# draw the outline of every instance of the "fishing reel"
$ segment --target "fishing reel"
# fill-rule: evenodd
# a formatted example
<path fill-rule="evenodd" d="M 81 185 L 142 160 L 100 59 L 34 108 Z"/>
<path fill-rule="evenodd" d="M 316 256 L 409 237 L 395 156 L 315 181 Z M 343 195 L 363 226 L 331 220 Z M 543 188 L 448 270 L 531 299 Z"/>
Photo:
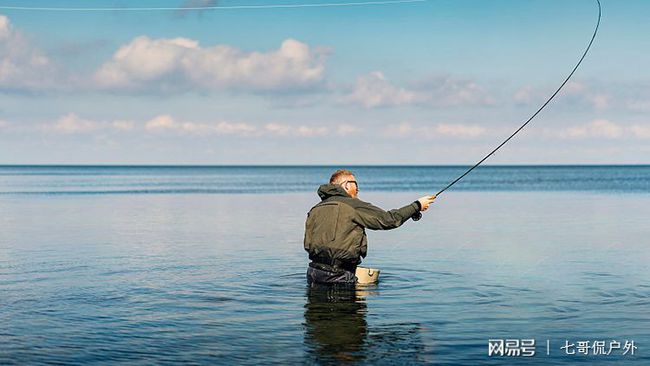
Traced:
<path fill-rule="evenodd" d="M 411 216 L 411 219 L 414 221 L 419 221 L 422 217 L 422 213 L 419 211 L 417 212 Z"/>

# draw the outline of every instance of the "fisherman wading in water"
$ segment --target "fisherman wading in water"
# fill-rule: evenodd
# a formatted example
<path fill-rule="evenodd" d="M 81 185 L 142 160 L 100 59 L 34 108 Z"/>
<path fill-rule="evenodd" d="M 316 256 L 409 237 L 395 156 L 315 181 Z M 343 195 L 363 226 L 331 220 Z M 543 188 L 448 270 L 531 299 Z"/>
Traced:
<path fill-rule="evenodd" d="M 418 219 L 434 200 L 436 196 L 425 196 L 402 208 L 386 211 L 371 204 L 358 199 L 358 184 L 352 172 L 348 170 L 338 170 L 332 174 L 329 184 L 319 186 L 318 193 L 322 201 L 309 211 L 305 227 L 304 248 L 308 252 L 311 262 L 307 271 L 307 279 L 309 283 L 336 284 L 334 283 L 352 284 L 357 282 L 355 275 L 356 267 L 367 254 L 367 237 L 364 229 L 379 230 L 387 230 L 399 227 L 411 217 Z"/>

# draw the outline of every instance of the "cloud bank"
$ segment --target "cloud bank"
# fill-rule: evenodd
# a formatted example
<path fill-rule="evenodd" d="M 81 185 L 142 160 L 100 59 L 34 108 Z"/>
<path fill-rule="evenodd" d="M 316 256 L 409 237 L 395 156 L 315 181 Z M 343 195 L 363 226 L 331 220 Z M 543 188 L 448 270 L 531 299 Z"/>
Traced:
<path fill-rule="evenodd" d="M 85 92 L 90 91 L 135 92 L 159 94 L 191 91 L 214 91 L 233 90 L 249 92 L 281 92 L 321 88 L 325 77 L 325 63 L 329 50 L 319 47 L 314 48 L 305 43 L 290 38 L 283 41 L 278 48 L 264 52 L 256 51 L 244 51 L 229 45 L 218 45 L 203 47 L 195 40 L 183 37 L 154 39 L 146 36 L 140 36 L 119 47 L 109 60 L 102 63 L 92 73 L 77 76 L 54 61 L 20 32 L 15 29 L 7 16 L 0 15 L 0 90 L 11 91 L 54 91 Z M 193 4 L 205 6 L 215 3 L 214 1 L 187 2 L 188 7 Z"/>
<path fill-rule="evenodd" d="M 57 88 L 54 78 L 57 73 L 57 69 L 50 59 L 40 50 L 30 43 L 28 39 L 21 33 L 15 30 L 8 17 L 0 14 L 0 89 L 5 90 L 17 90 L 34 89 Z"/>
<path fill-rule="evenodd" d="M 558 130 L 545 130 L 545 136 L 550 137 L 564 139 L 580 140 L 593 139 L 605 139 L 609 140 L 620 139 L 650 139 L 650 126 L 638 124 L 626 125 L 615 123 L 605 119 L 597 119 L 588 123 L 572 126 Z"/>
<path fill-rule="evenodd" d="M 603 91 L 596 85 L 592 85 L 588 83 L 580 81 L 570 81 L 565 86 L 555 100 L 556 102 L 571 106 L 571 108 L 579 107 L 598 111 L 602 111 L 610 108 L 614 103 L 614 97 L 608 92 Z M 555 89 L 541 88 L 534 88 L 528 85 L 522 87 L 515 91 L 512 98 L 515 103 L 521 105 L 533 105 L 540 104 L 549 97 Z"/>
<path fill-rule="evenodd" d="M 383 134 L 385 137 L 396 138 L 394 137 L 405 138 L 445 138 L 449 137 L 463 139 L 474 139 L 486 135 L 487 131 L 485 128 L 476 125 L 456 124 L 440 123 L 432 126 L 428 126 L 420 124 L 414 124 L 407 122 L 403 122 L 398 124 L 389 126 L 383 129 Z"/>
<path fill-rule="evenodd" d="M 278 122 L 257 124 L 228 121 L 196 122 L 179 120 L 168 114 L 161 114 L 143 122 L 135 122 L 131 120 L 114 120 L 106 121 L 83 118 L 75 113 L 68 113 L 50 122 L 38 125 L 35 131 L 68 135 L 77 134 L 90 134 L 102 132 L 115 132 L 152 135 L 191 136 L 199 137 L 222 136 L 253 137 L 273 137 L 282 138 L 289 137 L 312 138 L 332 135 L 345 136 L 355 135 L 361 131 L 358 127 L 347 124 L 343 124 L 327 126 L 313 126 L 301 124 L 279 123 Z M 11 126 L 8 122 L 0 120 L 0 129 Z M 29 132 L 30 128 L 24 125 L 21 132 Z"/>
<path fill-rule="evenodd" d="M 316 87 L 323 81 L 325 69 L 325 53 L 311 48 L 309 45 L 293 39 L 285 39 L 277 50 L 266 52 L 245 52 L 232 46 L 220 45 L 209 47 L 201 47 L 197 41 L 186 38 L 154 39 L 141 35 L 118 49 L 114 54 L 111 60 L 103 64 L 94 75 L 94 80 L 99 88 L 115 90 L 147 90 L 169 92 L 193 89 L 208 90 L 219 90 L 230 89 L 254 91 L 274 91 L 297 90 Z"/>
<path fill-rule="evenodd" d="M 81 134 L 102 131 L 107 131 L 111 130 L 116 131 L 132 131 L 135 127 L 135 122 L 126 120 L 100 121 L 91 120 L 79 117 L 76 113 L 69 113 L 60 117 L 53 122 L 42 126 L 42 130 L 46 132 L 52 132 L 64 134 Z"/>
<path fill-rule="evenodd" d="M 403 106 L 412 105 L 442 107 L 475 106 L 484 106 L 493 104 L 495 100 L 480 85 L 471 81 L 455 79 L 450 77 L 440 77 L 422 81 L 415 83 L 408 88 L 395 86 L 379 70 L 358 77 L 353 90 L 345 98 L 346 102 L 369 108 Z"/>

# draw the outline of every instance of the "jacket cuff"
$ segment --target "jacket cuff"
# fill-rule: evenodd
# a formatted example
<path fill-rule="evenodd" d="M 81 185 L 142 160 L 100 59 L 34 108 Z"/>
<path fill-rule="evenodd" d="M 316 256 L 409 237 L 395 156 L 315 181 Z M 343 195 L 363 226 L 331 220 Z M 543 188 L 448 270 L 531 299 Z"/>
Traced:
<path fill-rule="evenodd" d="M 418 201 L 420 200 L 417 200 L 413 202 L 416 206 L 418 212 L 422 210 L 422 207 L 420 202 Z"/>

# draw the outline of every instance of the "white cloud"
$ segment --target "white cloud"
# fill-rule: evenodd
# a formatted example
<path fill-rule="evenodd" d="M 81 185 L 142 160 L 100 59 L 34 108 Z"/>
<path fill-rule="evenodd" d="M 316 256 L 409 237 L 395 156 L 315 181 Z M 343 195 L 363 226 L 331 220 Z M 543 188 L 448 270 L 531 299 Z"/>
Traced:
<path fill-rule="evenodd" d="M 216 123 L 177 122 L 169 115 L 159 115 L 150 120 L 145 123 L 145 130 L 152 132 L 168 131 L 200 135 L 208 135 L 212 134 L 223 135 L 244 135 L 242 136 L 254 135 L 257 131 L 257 127 L 244 123 L 235 123 L 223 121 Z"/>
<path fill-rule="evenodd" d="M 13 27 L 8 17 L 0 14 L 0 90 L 33 91 L 67 91 L 71 92 L 104 90 L 113 91 L 134 91 L 158 93 L 184 92 L 189 90 L 208 91 L 229 89 L 254 92 L 303 90 L 323 87 L 325 75 L 325 58 L 330 51 L 321 47 L 315 48 L 294 39 L 285 39 L 278 49 L 266 51 L 245 51 L 226 45 L 202 47 L 198 41 L 187 38 L 152 39 L 146 36 L 137 37 L 117 49 L 110 60 L 103 63 L 93 72 L 78 75 L 68 71 L 35 46 L 27 37 Z M 217 4 L 209 0 L 191 0 L 186 5 Z"/>
<path fill-rule="evenodd" d="M 356 85 L 354 90 L 348 97 L 349 101 L 361 104 L 367 108 L 394 106 L 410 104 L 416 101 L 417 97 L 415 93 L 402 88 L 395 87 L 387 80 L 381 72 L 376 71 L 367 75 L 361 76 L 357 79 Z"/>
<path fill-rule="evenodd" d="M 112 127 L 118 130 L 127 131 L 133 130 L 135 126 L 135 124 L 131 121 L 120 120 L 116 120 L 111 123 Z"/>
<path fill-rule="evenodd" d="M 441 107 L 449 107 L 473 105 L 488 105 L 494 103 L 494 99 L 486 93 L 482 87 L 475 82 L 455 79 L 450 77 L 441 77 L 417 82 L 409 88 L 398 87 L 389 82 L 382 72 L 376 71 L 369 74 L 361 76 L 357 79 L 354 90 L 344 99 L 348 102 L 362 105 L 367 108 L 386 107 L 408 105 L 425 105 Z"/>
<path fill-rule="evenodd" d="M 160 115 L 146 122 L 145 127 L 147 130 L 152 131 L 171 129 L 176 128 L 176 125 L 172 117 L 168 115 Z"/>
<path fill-rule="evenodd" d="M 337 134 L 341 136 L 348 136 L 357 134 L 361 132 L 360 128 L 353 125 L 346 124 L 342 124 L 342 125 L 337 126 Z"/>
<path fill-rule="evenodd" d="M 629 131 L 633 134 L 634 137 L 641 139 L 650 139 L 650 126 L 646 125 L 633 125 L 629 127 Z"/>
<path fill-rule="evenodd" d="M 428 103 L 439 107 L 476 106 L 494 105 L 496 99 L 488 93 L 484 88 L 474 81 L 456 79 L 448 76 L 434 79 L 420 83 L 419 87 L 428 92 Z"/>
<path fill-rule="evenodd" d="M 427 138 L 446 137 L 450 137 L 464 139 L 472 139 L 480 137 L 486 134 L 486 129 L 482 127 L 474 125 L 458 124 L 450 124 L 442 123 L 431 126 L 419 125 L 413 125 L 407 122 L 403 122 L 396 125 L 389 126 L 384 129 L 384 136 L 389 137 L 423 137 Z"/>
<path fill-rule="evenodd" d="M 513 98 L 516 103 L 523 104 L 527 104 L 532 102 L 533 98 L 533 94 L 534 92 L 532 87 L 530 86 L 524 86 L 515 92 Z"/>
<path fill-rule="evenodd" d="M 586 92 L 588 89 L 585 83 L 577 81 L 569 81 L 563 88 L 565 93 L 569 95 L 580 95 Z"/>
<path fill-rule="evenodd" d="M 389 137 L 406 137 L 412 135 L 416 129 L 408 122 L 402 122 L 396 125 L 391 125 L 387 126 L 384 130 L 384 136 Z"/>
<path fill-rule="evenodd" d="M 74 113 L 69 113 L 60 117 L 53 122 L 45 124 L 40 126 L 41 130 L 48 132 L 55 132 L 65 134 L 80 134 L 98 131 L 129 131 L 134 129 L 135 124 L 131 121 L 124 120 L 106 121 L 98 121 L 82 118 Z"/>
<path fill-rule="evenodd" d="M 598 119 L 588 123 L 570 127 L 556 131 L 550 130 L 545 131 L 546 136 L 568 139 L 627 139 L 631 138 L 642 139 L 650 139 L 650 126 L 636 124 L 627 126 L 619 124 L 603 119 Z"/>
<path fill-rule="evenodd" d="M 244 123 L 237 123 L 219 122 L 214 128 L 218 133 L 229 134 L 251 134 L 257 131 L 257 128 L 251 125 Z"/>
<path fill-rule="evenodd" d="M 608 95 L 602 94 L 596 94 L 589 96 L 589 98 L 588 99 L 596 110 L 602 110 L 607 109 L 610 105 L 610 99 L 611 99 Z"/>
<path fill-rule="evenodd" d="M 578 81 L 569 81 L 553 101 L 569 105 L 573 108 L 577 106 L 589 107 L 592 109 L 600 111 L 610 108 L 614 100 L 613 96 L 600 91 L 598 86 L 593 83 L 589 83 Z M 518 104 L 541 104 L 549 97 L 554 90 L 553 87 L 534 88 L 528 85 L 522 87 L 515 92 L 512 99 Z"/>
<path fill-rule="evenodd" d="M 278 123 L 268 123 L 259 128 L 253 125 L 246 123 L 221 122 L 213 123 L 178 122 L 172 117 L 168 115 L 159 115 L 145 123 L 145 130 L 152 132 L 162 132 L 166 131 L 170 132 L 203 135 L 208 135 L 212 134 L 221 135 L 258 136 L 267 135 L 289 137 L 314 137 L 327 135 L 330 131 L 325 127 L 315 127 L 303 125 L 294 125 Z"/>
<path fill-rule="evenodd" d="M 632 100 L 627 102 L 627 108 L 633 111 L 644 112 L 650 112 L 650 97 L 649 99 L 637 100 Z"/>
<path fill-rule="evenodd" d="M 299 126 L 296 130 L 297 136 L 308 137 L 323 136 L 327 134 L 328 133 L 328 129 L 324 127 L 317 127 Z"/>
<path fill-rule="evenodd" d="M 323 136 L 328 134 L 328 129 L 324 127 L 313 127 L 301 125 L 302 126 L 294 126 L 286 124 L 273 123 L 265 124 L 265 130 L 269 133 L 273 135 L 280 136 L 289 136 L 308 137 L 312 137 Z"/>
<path fill-rule="evenodd" d="M 266 52 L 245 52 L 231 46 L 221 45 L 203 48 L 197 41 L 185 38 L 163 39 L 153 39 L 141 35 L 118 49 L 111 60 L 102 65 L 95 74 L 95 80 L 99 87 L 110 89 L 130 89 L 139 90 L 148 89 L 165 92 L 194 88 L 205 90 L 234 89 L 259 91 L 303 89 L 319 85 L 323 79 L 325 70 L 324 61 L 325 55 L 324 51 L 311 49 L 307 44 L 291 39 L 284 40 L 279 49 Z"/>
<path fill-rule="evenodd" d="M 259 137 L 268 136 L 309 138 L 330 135 L 329 127 L 319 126 L 298 125 L 279 123 L 268 123 L 259 127 L 249 123 L 225 121 L 207 122 L 198 122 L 180 121 L 167 114 L 162 114 L 148 120 L 137 123 L 133 121 L 120 119 L 109 121 L 97 121 L 83 118 L 74 113 L 68 113 L 49 123 L 38 125 L 36 129 L 45 132 L 54 132 L 64 134 L 86 134 L 94 132 L 103 132 L 164 134 L 171 135 L 216 136 L 228 136 Z M 360 129 L 354 126 L 342 124 L 337 126 L 332 126 L 332 130 L 342 137 L 359 133 Z M 6 122 L 0 120 L 0 129 L 10 125 Z"/>
<path fill-rule="evenodd" d="M 590 123 L 578 126 L 570 127 L 559 131 L 559 136 L 563 138 L 575 139 L 588 138 L 598 138 L 615 139 L 621 137 L 624 131 L 622 127 L 607 120 L 599 119 L 600 120 L 595 120 Z"/>
<path fill-rule="evenodd" d="M 273 134 L 286 136 L 287 135 L 291 132 L 291 128 L 287 125 L 278 124 L 274 123 L 270 123 L 265 126 L 265 129 Z"/>
<path fill-rule="evenodd" d="M 73 113 L 70 113 L 66 115 L 61 117 L 53 124 L 47 127 L 50 129 L 57 132 L 69 134 L 76 133 L 80 133 L 92 131 L 102 128 L 102 124 L 98 122 L 83 119 Z"/>
<path fill-rule="evenodd" d="M 440 135 L 464 138 L 473 138 L 478 137 L 482 135 L 486 132 L 486 129 L 482 127 L 473 125 L 453 124 L 440 124 L 435 127 L 435 133 Z"/>
<path fill-rule="evenodd" d="M 9 17 L 3 16 L 5 15 L 0 15 L 0 40 L 5 40 L 9 38 L 13 32 L 11 24 L 8 18 Z"/>
<path fill-rule="evenodd" d="M 39 90 L 59 87 L 55 81 L 57 73 L 57 69 L 50 59 L 41 51 L 29 42 L 27 38 L 13 28 L 9 18 L 0 14 L 0 89 Z"/>

